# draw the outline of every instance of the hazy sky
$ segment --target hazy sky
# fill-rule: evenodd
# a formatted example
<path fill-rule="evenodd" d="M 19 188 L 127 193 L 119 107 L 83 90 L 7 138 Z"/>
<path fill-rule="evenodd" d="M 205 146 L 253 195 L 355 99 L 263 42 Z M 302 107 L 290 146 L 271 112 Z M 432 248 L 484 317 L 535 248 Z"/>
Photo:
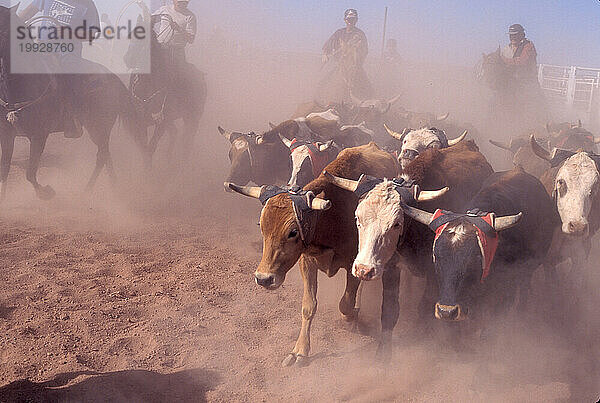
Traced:
<path fill-rule="evenodd" d="M 211 1 L 191 0 L 191 7 L 198 11 L 200 23 L 213 26 L 217 21 L 226 30 L 267 45 L 281 48 L 319 51 L 321 45 L 333 30 L 342 26 L 342 16 L 345 9 L 351 7 L 359 10 L 359 26 L 367 33 L 371 46 L 371 52 L 380 52 L 384 10 L 388 5 L 388 37 L 398 38 L 400 51 L 410 58 L 425 60 L 435 59 L 470 65 L 485 51 L 493 51 L 499 44 L 507 42 L 507 29 L 510 24 L 517 22 L 525 26 L 529 37 L 534 41 L 538 50 L 540 62 L 600 67 L 600 0 L 573 0 L 567 1 L 535 0 L 531 1 L 501 0 L 485 1 L 477 0 L 370 0 L 356 1 L 334 0 L 273 0 L 239 1 L 229 0 Z"/>
<path fill-rule="evenodd" d="M 434 60 L 472 66 L 484 50 L 488 52 L 507 42 L 506 30 L 510 24 L 517 22 L 525 26 L 529 38 L 533 40 L 538 50 L 539 62 L 600 68 L 600 0 L 571 0 L 567 1 L 537 0 L 522 1 L 512 0 L 354 0 L 255 0 L 251 1 L 229 0 L 191 0 L 190 7 L 197 12 L 201 34 L 206 36 L 217 24 L 232 37 L 242 39 L 262 47 L 319 52 L 323 43 L 332 32 L 343 25 L 342 16 L 345 9 L 351 7 L 359 10 L 359 25 L 368 35 L 372 55 L 379 55 L 385 5 L 389 6 L 388 25 L 388 37 L 398 39 L 400 51 L 406 59 L 424 61 Z M 96 0 L 100 11 L 108 11 L 114 21 L 119 9 L 129 0 Z"/>

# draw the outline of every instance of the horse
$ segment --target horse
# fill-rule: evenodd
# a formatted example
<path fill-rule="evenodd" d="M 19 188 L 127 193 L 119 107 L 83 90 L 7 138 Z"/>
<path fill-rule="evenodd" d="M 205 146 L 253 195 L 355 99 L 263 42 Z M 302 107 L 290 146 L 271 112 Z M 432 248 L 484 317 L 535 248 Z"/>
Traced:
<path fill-rule="evenodd" d="M 21 23 L 16 13 L 17 6 L 10 8 L 0 6 L 0 144 L 2 151 L 0 165 L 1 199 L 6 197 L 7 179 L 10 170 L 16 135 L 27 137 L 30 143 L 29 163 L 26 172 L 26 178 L 33 186 L 38 198 L 48 200 L 55 196 L 55 192 L 50 185 L 43 186 L 36 180 L 41 156 L 50 133 L 64 131 L 64 105 L 68 98 L 71 102 L 73 115 L 81 124 L 97 147 L 96 165 L 86 187 L 87 192 L 92 190 L 101 171 L 106 167 L 111 180 L 115 181 L 115 173 L 109 147 L 109 140 L 112 129 L 119 116 L 129 130 L 134 127 L 133 110 L 126 87 L 117 76 L 111 73 L 101 65 L 85 60 L 81 62 L 94 73 L 86 74 L 52 74 L 49 65 L 50 59 L 45 56 L 37 56 L 36 62 L 41 66 L 46 66 L 46 74 L 16 74 L 9 71 L 11 58 L 10 49 L 10 31 L 11 21 Z"/>
<path fill-rule="evenodd" d="M 149 50 L 147 42 L 137 41 L 132 41 L 124 57 L 125 64 L 132 70 L 129 83 L 129 91 L 138 111 L 137 116 L 142 118 L 138 121 L 138 130 L 135 138 L 144 155 L 144 160 L 147 168 L 151 167 L 152 159 L 161 138 L 167 131 L 175 136 L 177 129 L 174 123 L 180 119 L 183 123 L 184 142 L 183 149 L 187 156 L 192 146 L 193 136 L 197 133 L 201 117 L 203 113 L 207 94 L 207 87 L 202 73 L 190 64 L 185 65 L 186 73 L 184 79 L 193 77 L 192 82 L 184 82 L 179 78 L 175 81 L 173 73 L 168 70 L 173 66 L 168 50 L 161 47 L 155 32 L 151 29 L 151 37 Z M 147 18 L 151 18 L 152 26 L 162 18 L 167 19 L 171 24 L 175 24 L 171 17 L 165 14 L 150 16 L 148 9 L 143 9 L 145 16 L 138 16 L 138 26 Z M 143 53 L 150 51 L 150 74 L 145 74 L 139 71 L 138 59 Z M 150 138 L 147 129 L 153 129 Z"/>

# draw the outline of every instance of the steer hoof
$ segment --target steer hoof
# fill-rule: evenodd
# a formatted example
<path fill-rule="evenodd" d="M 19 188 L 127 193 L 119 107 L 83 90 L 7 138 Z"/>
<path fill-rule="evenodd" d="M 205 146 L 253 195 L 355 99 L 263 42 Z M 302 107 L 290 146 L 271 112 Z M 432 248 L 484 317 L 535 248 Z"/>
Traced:
<path fill-rule="evenodd" d="M 37 196 L 42 200 L 51 200 L 56 194 L 56 193 L 51 186 L 47 185 L 48 186 L 42 186 L 37 189 Z"/>
<path fill-rule="evenodd" d="M 378 363 L 381 364 L 389 364 L 391 360 L 392 356 L 392 347 L 390 342 L 380 342 L 377 349 L 375 358 Z"/>
<path fill-rule="evenodd" d="M 283 360 L 282 365 L 284 367 L 290 367 L 294 365 L 297 366 L 305 366 L 307 365 L 309 361 L 308 357 L 303 356 L 294 354 L 295 353 L 291 353 Z"/>
<path fill-rule="evenodd" d="M 342 315 L 343 319 L 347 322 L 354 322 L 358 320 L 359 313 L 360 309 L 358 308 L 353 308 L 349 314 L 346 314 L 342 313 Z"/>

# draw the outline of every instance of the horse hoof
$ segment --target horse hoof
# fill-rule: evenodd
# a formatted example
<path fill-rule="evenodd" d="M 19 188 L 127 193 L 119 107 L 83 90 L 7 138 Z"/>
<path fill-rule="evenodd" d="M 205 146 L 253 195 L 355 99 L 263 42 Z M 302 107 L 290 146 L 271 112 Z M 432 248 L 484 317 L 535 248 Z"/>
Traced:
<path fill-rule="evenodd" d="M 52 187 L 48 185 L 47 186 L 43 186 L 39 188 L 37 192 L 37 196 L 42 200 L 50 200 L 55 197 L 56 193 Z"/>

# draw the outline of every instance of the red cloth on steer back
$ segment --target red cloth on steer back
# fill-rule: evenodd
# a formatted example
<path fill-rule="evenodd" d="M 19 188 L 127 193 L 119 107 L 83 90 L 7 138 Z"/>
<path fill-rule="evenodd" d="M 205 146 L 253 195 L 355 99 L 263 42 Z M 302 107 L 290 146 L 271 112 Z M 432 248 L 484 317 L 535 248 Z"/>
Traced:
<path fill-rule="evenodd" d="M 458 214 L 438 209 L 434 214 L 430 226 L 435 232 L 434 244 L 446 228 L 449 223 L 459 218 L 467 218 L 469 222 L 475 226 L 477 233 L 478 239 L 482 254 L 483 271 L 481 281 L 482 282 L 486 279 L 489 274 L 492 263 L 498 247 L 499 237 L 497 232 L 493 230 L 494 220 L 492 213 L 488 213 L 484 215 Z M 488 224 L 492 231 L 488 228 L 484 228 L 484 224 Z M 441 225 L 435 225 L 437 220 Z"/>

